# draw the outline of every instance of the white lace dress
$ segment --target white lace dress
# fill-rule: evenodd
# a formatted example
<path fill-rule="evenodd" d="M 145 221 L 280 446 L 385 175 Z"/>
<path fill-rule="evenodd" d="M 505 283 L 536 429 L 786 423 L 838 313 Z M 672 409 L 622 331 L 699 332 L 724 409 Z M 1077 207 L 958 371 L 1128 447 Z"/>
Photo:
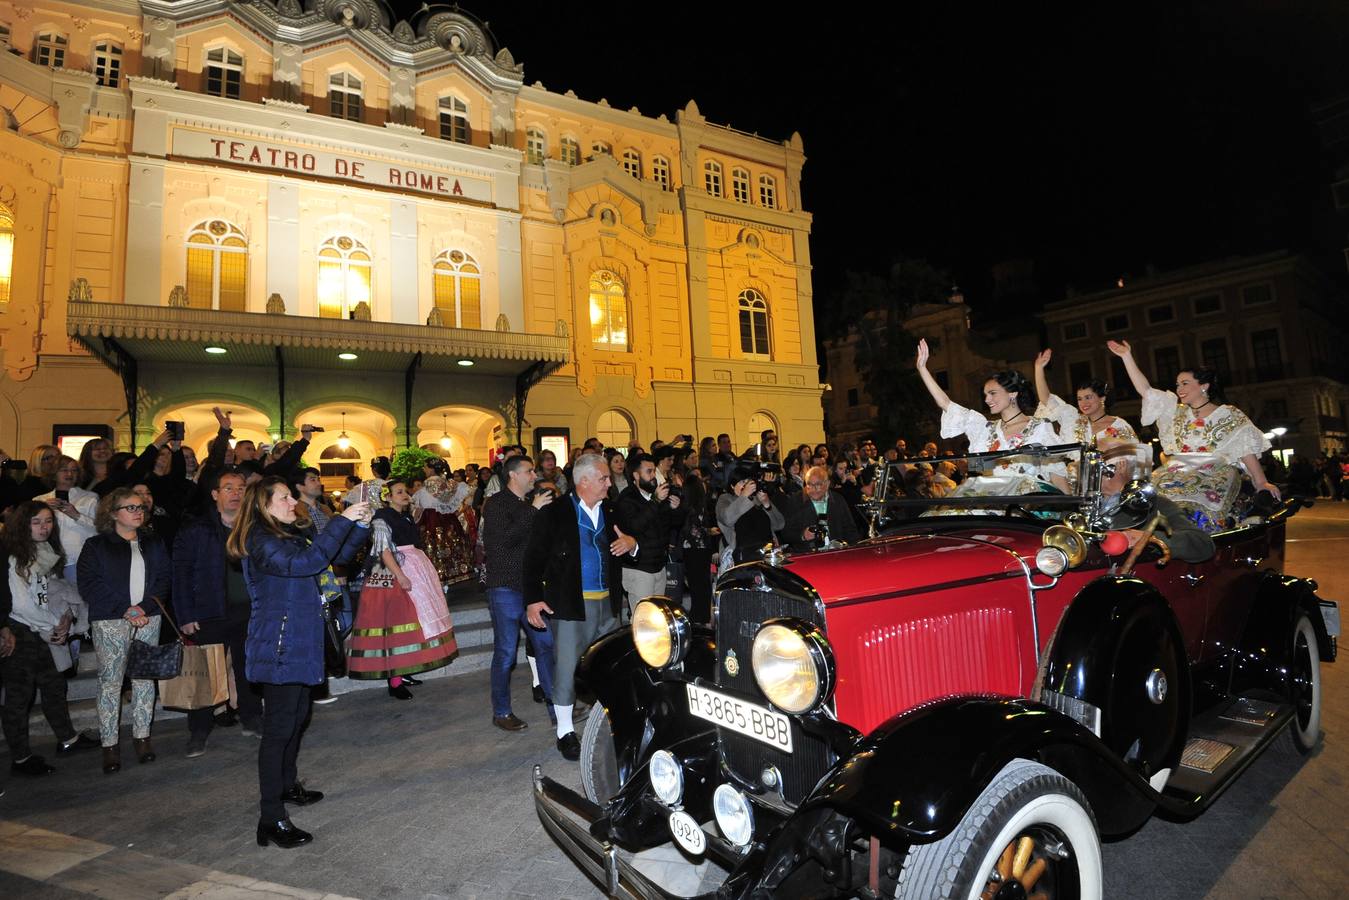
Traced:
<path fill-rule="evenodd" d="M 1052 395 L 1034 411 L 1037 418 L 1048 418 L 1057 424 L 1060 441 L 1094 445 L 1103 442 L 1107 445 L 1118 443 L 1138 443 L 1138 438 L 1134 429 L 1120 417 L 1107 415 L 1094 424 L 1074 406 L 1069 404 L 1057 395 Z"/>
<path fill-rule="evenodd" d="M 1156 423 L 1167 461 L 1152 473 L 1152 480 L 1158 490 L 1181 506 L 1199 526 L 1210 532 L 1228 528 L 1231 511 L 1240 491 L 1241 459 L 1248 455 L 1260 456 L 1272 446 L 1263 434 L 1240 409 L 1224 404 L 1204 416 L 1197 416 L 1191 407 L 1180 402 L 1174 392 L 1151 389 L 1143 396 L 1141 422 L 1145 425 Z"/>
<path fill-rule="evenodd" d="M 1033 444 L 1051 446 L 1061 443 L 1050 420 L 1032 416 L 1020 432 L 1013 434 L 1006 432 L 1000 419 L 988 419 L 984 415 L 951 402 L 943 413 L 941 420 L 941 436 L 946 439 L 963 435 L 969 440 L 969 453 L 980 453 L 1011 449 Z M 1044 461 L 1028 455 L 1006 457 L 998 460 L 992 470 L 980 475 L 972 474 L 946 497 L 961 497 L 1008 496 L 1058 491 L 1051 481 L 1052 476 L 1067 477 L 1067 467 L 1063 461 Z M 964 514 L 990 514 L 1001 510 L 972 509 L 957 511 Z M 939 508 L 924 514 L 949 515 L 956 511 Z"/>

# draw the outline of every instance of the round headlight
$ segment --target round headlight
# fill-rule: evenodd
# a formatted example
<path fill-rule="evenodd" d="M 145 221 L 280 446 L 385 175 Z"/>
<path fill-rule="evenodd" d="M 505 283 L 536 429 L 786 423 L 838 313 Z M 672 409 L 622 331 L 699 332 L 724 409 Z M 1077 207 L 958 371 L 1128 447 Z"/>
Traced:
<path fill-rule="evenodd" d="M 753 641 L 751 659 L 753 674 L 760 689 L 772 704 L 783 711 L 792 714 L 806 713 L 824 701 L 832 685 L 833 676 L 831 656 L 826 641 L 818 631 L 803 623 L 770 623 L 759 630 Z"/>
<path fill-rule="evenodd" d="M 652 756 L 649 763 L 649 774 L 653 790 L 659 800 L 667 805 L 673 806 L 679 802 L 682 796 L 683 782 L 682 770 L 678 762 L 668 751 L 658 750 Z"/>
<path fill-rule="evenodd" d="M 1045 575 L 1056 576 L 1061 574 L 1069 567 L 1069 560 L 1067 555 L 1060 547 L 1046 546 L 1041 548 L 1036 552 L 1035 559 L 1037 569 Z"/>
<path fill-rule="evenodd" d="M 663 600 L 647 599 L 638 603 L 633 612 L 632 625 L 633 640 L 640 656 L 647 665 L 657 669 L 681 662 L 689 642 L 690 623 L 683 610 Z"/>
<path fill-rule="evenodd" d="M 721 784 L 714 793 L 714 816 L 724 837 L 733 844 L 739 847 L 745 847 L 750 844 L 753 834 L 753 817 L 749 802 L 743 794 L 728 784 Z"/>

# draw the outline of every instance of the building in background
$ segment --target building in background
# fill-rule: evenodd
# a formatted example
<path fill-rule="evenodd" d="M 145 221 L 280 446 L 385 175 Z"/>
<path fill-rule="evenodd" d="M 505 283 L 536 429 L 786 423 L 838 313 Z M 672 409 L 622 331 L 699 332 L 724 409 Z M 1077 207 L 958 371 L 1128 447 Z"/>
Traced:
<path fill-rule="evenodd" d="M 525 83 L 523 68 L 482 23 L 456 7 L 431 3 L 403 22 L 383 0 L 92 0 L 80 3 L 0 1 L 0 115 L 0 341 L 4 344 L 0 444 L 15 453 L 59 435 L 111 434 L 121 446 L 145 444 L 167 418 L 187 420 L 189 443 L 205 443 L 213 404 L 233 409 L 240 435 L 262 440 L 310 421 L 326 427 L 313 452 L 362 459 L 406 445 L 443 446 L 454 465 L 481 459 L 505 439 L 572 447 L 591 434 L 619 447 L 679 433 L 748 435 L 771 426 L 791 442 L 822 437 L 808 242 L 811 220 L 800 203 L 801 139 L 773 142 L 705 121 L 692 102 L 671 121 Z"/>
<path fill-rule="evenodd" d="M 1346 409 L 1349 405 L 1349 326 L 1343 289 L 1302 256 L 1282 252 L 1213 262 L 1131 281 L 1110 289 L 1071 297 L 1046 305 L 1043 317 L 1054 356 L 1049 378 L 1051 387 L 1067 399 L 1078 382 L 1090 377 L 1107 380 L 1112 393 L 1111 410 L 1136 424 L 1141 404 L 1118 359 L 1107 351 L 1106 340 L 1129 340 L 1138 363 L 1155 387 L 1172 389 L 1177 372 L 1193 365 L 1213 368 L 1225 387 L 1229 401 L 1244 411 L 1264 430 L 1286 429 L 1275 442 L 1281 450 L 1314 455 L 1346 448 Z"/>

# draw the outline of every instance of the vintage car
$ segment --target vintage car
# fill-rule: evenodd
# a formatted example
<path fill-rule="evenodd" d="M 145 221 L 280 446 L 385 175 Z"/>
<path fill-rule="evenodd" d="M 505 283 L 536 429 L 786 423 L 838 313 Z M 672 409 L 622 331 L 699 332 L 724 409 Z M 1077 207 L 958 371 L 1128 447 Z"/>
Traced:
<path fill-rule="evenodd" d="M 1297 502 L 1274 507 L 1213 538 L 1217 554 L 1202 563 L 1169 559 L 1150 483 L 1135 480 L 1113 499 L 1101 489 L 1112 467 L 1090 448 L 1074 447 L 1077 493 L 880 502 L 876 513 L 893 518 L 856 545 L 736 565 L 718 579 L 713 628 L 692 624 L 680 608 L 657 596 L 637 604 L 632 625 L 600 638 L 583 657 L 578 676 L 598 700 L 583 732 L 582 795 L 534 770 L 535 805 L 554 840 L 612 896 L 661 897 L 674 895 L 637 863 L 642 851 L 673 842 L 689 862 L 711 861 L 716 878 L 702 893 L 718 897 L 1091 898 L 1103 895 L 1101 837 L 1127 835 L 1155 813 L 1182 820 L 1199 814 L 1270 745 L 1307 753 L 1320 740 L 1321 663 L 1335 660 L 1339 607 L 1317 597 L 1315 582 L 1282 574 L 1286 522 Z M 1133 543 L 1113 527 L 1136 527 L 1150 537 Z M 1006 454 L 969 456 L 976 471 Z"/>

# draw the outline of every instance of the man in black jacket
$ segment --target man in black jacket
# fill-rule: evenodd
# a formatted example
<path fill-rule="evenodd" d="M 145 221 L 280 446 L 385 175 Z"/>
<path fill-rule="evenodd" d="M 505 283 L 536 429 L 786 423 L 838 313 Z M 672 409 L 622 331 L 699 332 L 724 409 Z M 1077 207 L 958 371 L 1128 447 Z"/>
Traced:
<path fill-rule="evenodd" d="M 620 493 L 616 504 L 617 524 L 628 535 L 637 541 L 636 555 L 623 557 L 622 585 L 627 596 L 629 615 L 634 604 L 645 597 L 664 594 L 666 590 L 666 567 L 670 534 L 683 518 L 677 512 L 681 497 L 671 494 L 669 483 L 658 484 L 654 459 L 646 454 L 634 454 L 627 462 L 628 487 Z"/>
<path fill-rule="evenodd" d="M 841 496 L 829 490 L 829 476 L 826 469 L 816 466 L 806 472 L 804 493 L 792 501 L 785 513 L 786 522 L 780 534 L 790 549 L 796 552 L 805 552 L 822 545 L 826 536 L 831 541 L 855 542 L 858 538 L 858 531 L 847 503 Z"/>
<path fill-rule="evenodd" d="M 554 639 L 555 663 L 552 700 L 557 717 L 558 750 L 569 760 L 580 759 L 580 744 L 573 725 L 576 666 L 583 652 L 596 638 L 615 628 L 622 571 L 619 559 L 637 550 L 637 542 L 621 530 L 612 504 L 605 499 L 612 479 L 603 457 L 586 452 L 573 465 L 575 492 L 536 513 L 525 558 L 522 586 L 529 624 L 536 628 L 549 627 Z"/>

